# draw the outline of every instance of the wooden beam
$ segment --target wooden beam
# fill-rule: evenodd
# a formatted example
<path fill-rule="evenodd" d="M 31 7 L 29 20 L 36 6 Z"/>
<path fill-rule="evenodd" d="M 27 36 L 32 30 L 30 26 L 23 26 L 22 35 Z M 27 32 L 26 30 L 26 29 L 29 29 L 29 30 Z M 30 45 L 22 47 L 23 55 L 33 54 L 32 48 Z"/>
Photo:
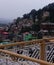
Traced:
<path fill-rule="evenodd" d="M 42 39 L 38 39 L 25 42 L 25 41 L 13 43 L 0 45 L 0 50 L 2 48 L 14 46 L 21 45 L 21 46 L 34 44 L 39 44 L 40 43 L 41 44 L 43 40 L 47 42 L 47 41 L 54 40 L 54 37 L 50 38 L 48 38 Z"/>
<path fill-rule="evenodd" d="M 46 59 L 45 56 L 46 56 L 45 53 L 46 55 L 45 48 L 45 44 L 46 46 L 45 41 L 43 41 L 40 45 L 40 58 L 41 60 L 45 60 Z M 41 65 L 43 65 L 42 63 Z"/>
<path fill-rule="evenodd" d="M 50 63 L 42 60 L 33 58 L 23 55 L 12 52 L 5 50 L 0 49 L 0 52 L 2 52 L 10 55 L 14 57 L 22 58 L 26 60 L 28 60 L 34 62 L 45 65 L 54 65 L 54 63 Z"/>
<path fill-rule="evenodd" d="M 13 43 L 0 45 L 0 50 L 2 48 L 14 46 L 21 45 L 22 46 L 27 45 L 36 44 L 42 42 L 43 39 L 38 39 L 40 40 L 33 40 L 25 42 L 25 41 Z"/>

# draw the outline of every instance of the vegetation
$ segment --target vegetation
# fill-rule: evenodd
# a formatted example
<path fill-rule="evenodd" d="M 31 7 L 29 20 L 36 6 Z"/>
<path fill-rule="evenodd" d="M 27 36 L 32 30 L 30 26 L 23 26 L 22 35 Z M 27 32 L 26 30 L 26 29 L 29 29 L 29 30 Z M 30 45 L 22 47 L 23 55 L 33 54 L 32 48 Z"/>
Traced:
<path fill-rule="evenodd" d="M 35 31 L 39 31 L 41 23 L 45 22 L 49 22 L 54 23 L 54 3 L 50 4 L 46 6 L 41 9 L 38 10 L 32 9 L 31 12 L 27 13 L 24 14 L 22 18 L 20 17 L 19 16 L 16 20 L 16 24 L 20 22 L 20 20 L 29 19 L 27 20 L 31 19 L 32 20 L 34 24 L 32 25 L 32 29 Z M 22 20 L 22 22 L 23 22 L 23 21 Z"/>

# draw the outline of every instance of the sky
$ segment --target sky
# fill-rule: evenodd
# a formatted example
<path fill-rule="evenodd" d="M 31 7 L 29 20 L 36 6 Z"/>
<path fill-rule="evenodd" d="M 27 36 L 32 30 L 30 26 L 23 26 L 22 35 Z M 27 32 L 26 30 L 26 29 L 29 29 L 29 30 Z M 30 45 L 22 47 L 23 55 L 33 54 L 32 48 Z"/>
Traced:
<path fill-rule="evenodd" d="M 28 13 L 33 9 L 39 10 L 38 9 L 42 8 L 50 3 L 53 3 L 54 1 L 54 0 L 0 0 L 0 18 L 13 19 L 14 19 L 18 17 L 22 17 L 24 15 L 22 14 Z"/>

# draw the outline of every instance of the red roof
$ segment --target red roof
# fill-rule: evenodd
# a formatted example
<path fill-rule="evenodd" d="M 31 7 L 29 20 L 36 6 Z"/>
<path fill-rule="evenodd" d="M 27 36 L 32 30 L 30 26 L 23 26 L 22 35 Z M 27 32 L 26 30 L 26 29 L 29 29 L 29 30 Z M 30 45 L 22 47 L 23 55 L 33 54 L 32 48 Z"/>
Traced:
<path fill-rule="evenodd" d="M 3 32 L 3 34 L 8 35 L 8 32 Z"/>

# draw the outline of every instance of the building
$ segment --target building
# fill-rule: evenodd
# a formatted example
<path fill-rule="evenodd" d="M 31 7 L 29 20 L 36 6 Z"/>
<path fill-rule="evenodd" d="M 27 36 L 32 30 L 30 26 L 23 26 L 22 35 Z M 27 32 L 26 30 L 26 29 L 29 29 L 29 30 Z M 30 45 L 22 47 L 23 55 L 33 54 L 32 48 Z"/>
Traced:
<path fill-rule="evenodd" d="M 41 30 L 42 28 L 44 32 L 48 32 L 49 34 L 54 35 L 54 23 L 53 23 L 47 22 L 49 23 L 41 23 Z"/>

